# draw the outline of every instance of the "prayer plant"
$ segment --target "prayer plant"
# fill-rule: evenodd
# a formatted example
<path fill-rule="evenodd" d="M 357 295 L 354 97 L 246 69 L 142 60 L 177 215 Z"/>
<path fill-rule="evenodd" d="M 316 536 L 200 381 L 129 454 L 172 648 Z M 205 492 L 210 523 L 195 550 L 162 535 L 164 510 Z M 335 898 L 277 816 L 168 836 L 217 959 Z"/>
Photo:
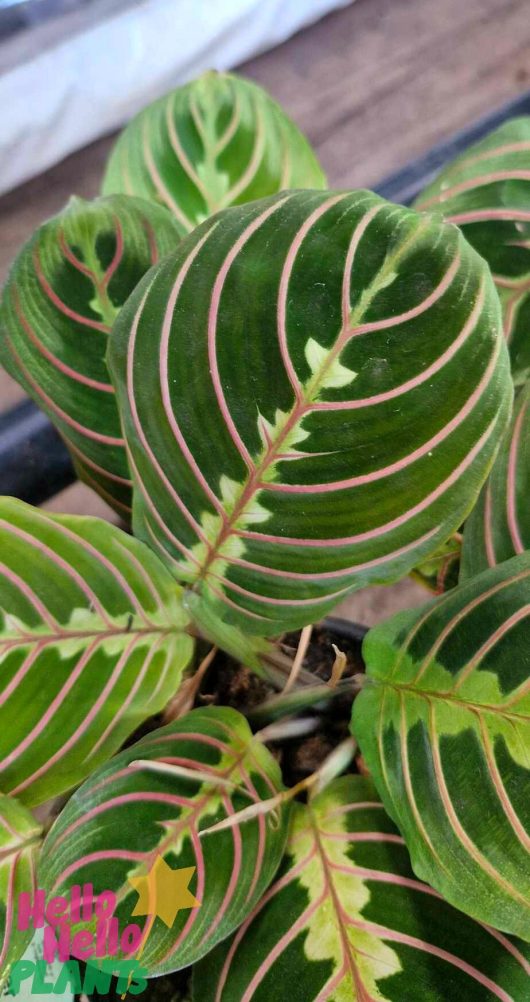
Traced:
<path fill-rule="evenodd" d="M 530 568 L 528 375 L 530 368 L 530 118 L 510 122 L 447 168 L 410 209 L 366 191 L 331 191 L 305 138 L 269 96 L 244 79 L 211 73 L 152 104 L 127 126 L 111 153 L 99 199 L 74 199 L 25 244 L 11 270 L 1 305 L 0 356 L 5 367 L 56 423 L 79 475 L 115 509 L 122 527 L 94 518 L 52 514 L 7 497 L 0 501 L 0 964 L 4 982 L 20 983 L 20 962 L 43 906 L 48 952 L 88 961 L 93 981 L 127 969 L 125 987 L 135 994 L 140 981 L 191 967 L 194 1002 L 412 1002 L 525 1002 L 530 992 Z M 446 591 L 370 630 L 363 646 L 366 673 L 355 679 L 351 732 L 309 776 L 293 785 L 280 767 L 278 747 L 319 722 L 306 708 L 334 695 L 300 667 L 308 629 L 355 588 L 395 581 L 410 573 L 442 584 Z M 205 639 L 263 677 L 288 691 L 246 714 L 224 705 L 190 707 L 213 653 L 201 661 Z M 283 633 L 303 628 L 293 670 L 278 646 Z M 460 581 L 455 582 L 455 546 L 464 525 Z M 269 724 L 257 732 L 249 725 L 260 716 Z M 453 573 L 438 573 L 450 555 Z M 150 717 L 157 723 L 130 737 Z"/>

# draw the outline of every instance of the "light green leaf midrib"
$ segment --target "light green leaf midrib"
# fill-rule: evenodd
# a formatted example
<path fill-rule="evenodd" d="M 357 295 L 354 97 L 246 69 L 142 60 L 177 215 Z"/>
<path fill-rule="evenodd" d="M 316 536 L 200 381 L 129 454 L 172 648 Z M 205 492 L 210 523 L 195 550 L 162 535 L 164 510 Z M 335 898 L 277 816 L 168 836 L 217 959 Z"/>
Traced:
<path fill-rule="evenodd" d="M 208 215 L 213 214 L 224 207 L 225 198 L 229 185 L 228 175 L 219 168 L 217 161 L 217 146 L 219 138 L 217 132 L 216 125 L 217 105 L 207 98 L 199 105 L 192 95 L 189 101 L 194 110 L 194 121 L 203 146 L 204 159 L 196 164 L 195 168 L 201 184 L 201 193 L 206 203 Z"/>
<path fill-rule="evenodd" d="M 295 839 L 291 854 L 297 862 L 307 854 L 310 841 L 314 842 L 320 873 L 313 871 L 311 860 L 298 879 L 313 901 L 320 894 L 320 882 L 328 891 L 332 906 L 334 931 L 332 936 L 328 928 L 329 914 L 321 909 L 311 919 L 304 948 L 309 961 L 331 960 L 335 969 L 347 968 L 334 996 L 338 1002 L 350 1002 L 352 988 L 356 998 L 364 997 L 361 992 L 380 1002 L 388 1002 L 384 989 L 384 978 L 400 971 L 400 962 L 393 948 L 371 931 L 345 924 L 342 912 L 344 908 L 338 883 L 343 882 L 342 893 L 348 902 L 349 910 L 354 912 L 362 922 L 362 913 L 371 896 L 367 883 L 355 873 L 355 865 L 349 854 L 347 843 L 326 841 L 324 833 L 346 833 L 346 814 L 337 815 L 329 814 L 327 808 L 319 810 L 309 802 L 306 808 L 301 808 L 295 816 L 292 833 Z M 333 863 L 352 868 L 350 874 L 344 874 L 333 866 Z M 298 842 L 305 833 L 308 841 Z M 306 811 L 309 824 L 305 820 Z"/>
<path fill-rule="evenodd" d="M 0 848 L 0 866 L 4 864 L 11 857 L 27 850 L 34 846 L 36 847 L 42 842 L 42 834 L 39 829 L 25 839 L 18 842 L 14 845 L 10 845 L 5 848 Z"/>
<path fill-rule="evenodd" d="M 65 241 L 72 247 L 72 242 L 78 241 L 83 253 L 83 262 L 86 266 L 93 273 L 95 281 L 90 279 L 94 289 L 94 297 L 88 304 L 92 310 L 100 316 L 103 323 L 110 327 L 112 327 L 120 311 L 119 307 L 114 306 L 109 296 L 108 289 L 102 290 L 102 283 L 105 272 L 95 251 L 94 241 L 96 233 L 90 231 L 94 221 L 84 213 L 79 219 L 75 214 L 71 219 L 66 218 L 63 232 Z M 76 227 L 79 232 L 75 233 Z"/>
<path fill-rule="evenodd" d="M 367 679 L 366 690 L 373 685 L 382 688 L 388 688 L 425 701 L 431 703 L 436 700 L 452 703 L 472 712 L 497 714 L 508 719 L 513 718 L 521 723 L 530 722 L 530 714 L 518 713 L 503 709 L 502 705 L 498 706 L 488 703 L 481 703 L 455 696 L 449 692 L 443 692 L 427 689 L 420 689 L 412 685 L 372 677 Z"/>
<path fill-rule="evenodd" d="M 34 631 L 23 633 L 4 633 L 0 641 L 0 664 L 15 650 L 37 646 L 42 650 L 53 646 L 58 649 L 60 656 L 71 657 L 90 646 L 91 642 L 98 640 L 98 649 L 109 645 L 113 648 L 107 653 L 113 653 L 115 643 L 119 643 L 119 651 L 125 646 L 128 640 L 153 637 L 188 636 L 187 632 L 181 627 L 170 625 L 158 626 L 154 624 L 150 626 L 129 628 L 125 626 L 114 629 L 97 628 L 74 631 L 65 630 L 52 633 L 45 625 Z"/>
<path fill-rule="evenodd" d="M 207 531 L 203 534 L 209 539 L 209 549 L 206 557 L 202 559 L 200 568 L 190 575 L 188 581 L 193 586 L 205 578 L 213 564 L 223 557 L 221 549 L 230 539 L 238 527 L 238 521 L 244 518 L 245 511 L 260 492 L 257 486 L 264 478 L 271 479 L 271 470 L 277 461 L 277 455 L 285 445 L 287 437 L 292 438 L 296 429 L 300 427 L 310 405 L 315 402 L 325 383 L 327 373 L 336 362 L 345 346 L 340 341 L 350 329 L 361 324 L 365 314 L 380 291 L 388 286 L 395 276 L 395 267 L 430 225 L 428 217 L 419 217 L 418 223 L 397 250 L 387 256 L 384 263 L 350 314 L 347 327 L 340 330 L 334 345 L 321 365 L 312 375 L 305 386 L 303 395 L 285 415 L 283 423 L 268 449 L 264 449 L 255 462 L 255 472 L 244 480 L 233 497 L 229 516 L 222 524 L 215 539 Z M 207 521 L 216 525 L 221 520 L 206 514 Z M 297 419 L 297 412 L 301 410 L 301 416 Z M 220 565 L 219 574 L 225 568 Z"/>
<path fill-rule="evenodd" d="M 202 816 L 216 815 L 222 802 L 223 787 L 215 785 L 215 777 L 212 777 L 212 784 L 202 781 L 195 797 L 190 798 L 194 803 L 193 807 L 182 807 L 180 815 L 172 822 L 167 822 L 167 830 L 163 832 L 159 841 L 133 869 L 128 871 L 126 878 L 117 892 L 118 904 L 134 892 L 132 886 L 128 881 L 129 876 L 141 875 L 154 861 L 160 855 L 164 856 L 170 852 L 178 856 L 182 849 L 182 845 L 188 837 L 190 821 L 199 821 Z M 229 758 L 231 762 L 222 776 L 228 779 L 244 764 L 247 757 L 253 762 L 252 741 L 237 749 L 233 749 L 228 756 L 225 752 L 216 766 L 217 770 L 221 769 L 223 764 Z M 248 792 L 243 786 L 242 788 L 248 796 Z"/>

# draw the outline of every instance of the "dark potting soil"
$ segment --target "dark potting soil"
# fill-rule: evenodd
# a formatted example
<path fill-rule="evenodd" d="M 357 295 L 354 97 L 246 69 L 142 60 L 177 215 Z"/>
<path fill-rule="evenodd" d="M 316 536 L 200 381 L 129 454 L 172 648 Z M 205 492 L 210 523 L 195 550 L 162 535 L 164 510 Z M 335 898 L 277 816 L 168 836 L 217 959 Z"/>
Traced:
<path fill-rule="evenodd" d="M 298 739 L 270 744 L 270 749 L 280 763 L 286 785 L 290 786 L 314 772 L 337 744 L 348 736 L 352 702 L 352 692 L 338 694 L 326 704 L 305 710 L 303 716 L 319 718 L 317 732 Z M 207 705 L 231 706 L 246 715 L 276 693 L 276 689 L 252 670 L 243 666 L 224 652 L 219 651 L 203 681 L 194 706 Z M 326 683 L 330 679 L 335 658 L 334 644 L 346 655 L 347 661 L 342 678 L 346 679 L 364 672 L 364 664 L 361 653 L 362 638 L 351 637 L 323 624 L 314 627 L 304 662 L 304 668 L 314 676 L 315 685 Z M 161 714 L 146 720 L 127 742 L 127 746 L 133 743 L 164 724 Z M 293 657 L 297 649 L 301 634 L 297 631 L 284 636 L 281 646 L 284 652 Z M 208 646 L 198 644 L 197 665 L 207 652 Z"/>
<path fill-rule="evenodd" d="M 316 770 L 337 744 L 348 737 L 353 695 L 351 691 L 339 694 L 324 705 L 303 712 L 303 717 L 318 717 L 318 727 L 314 734 L 270 746 L 272 751 L 278 755 L 285 783 L 290 786 L 305 778 Z M 348 658 L 342 677 L 348 679 L 365 671 L 361 653 L 361 641 L 341 635 L 324 625 L 314 627 L 304 664 L 305 668 L 314 674 L 316 683 L 326 683 L 330 679 L 335 658 L 334 644 Z M 299 634 L 293 633 L 284 637 L 284 647 L 289 646 L 294 654 L 298 644 Z"/>

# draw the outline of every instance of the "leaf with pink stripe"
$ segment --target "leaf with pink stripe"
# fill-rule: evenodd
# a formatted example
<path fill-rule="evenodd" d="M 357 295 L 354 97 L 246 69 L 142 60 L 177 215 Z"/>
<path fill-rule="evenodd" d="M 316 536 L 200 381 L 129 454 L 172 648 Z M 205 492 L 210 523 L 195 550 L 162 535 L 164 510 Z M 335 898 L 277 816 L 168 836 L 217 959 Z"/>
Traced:
<path fill-rule="evenodd" d="M 94 894 L 111 889 L 119 899 L 115 913 L 121 930 L 133 920 L 148 931 L 147 918 L 131 918 L 138 897 L 128 878 L 147 874 L 161 855 L 172 869 L 195 867 L 189 888 L 201 905 L 178 913 L 171 929 L 157 918 L 145 940 L 141 957 L 151 976 L 180 969 L 197 960 L 237 928 L 259 901 L 278 868 L 286 842 L 288 811 L 287 807 L 203 837 L 201 833 L 226 817 L 276 795 L 283 787 L 279 766 L 258 736 L 254 737 L 245 718 L 233 709 L 212 707 L 193 710 L 174 723 L 152 733 L 124 751 L 93 775 L 73 796 L 46 838 L 39 877 L 50 894 L 65 894 L 73 884 L 92 884 Z"/>
<path fill-rule="evenodd" d="M 526 1002 L 530 969 L 530 948 L 473 921 L 450 906 L 430 887 L 414 878 L 404 842 L 385 812 L 369 779 L 349 775 L 335 781 L 322 793 L 295 809 L 284 862 L 275 881 L 232 939 L 224 943 L 194 969 L 194 1002 L 345 1002 L 402 1002 L 414 999 L 431 1002 Z"/>
<path fill-rule="evenodd" d="M 31 926 L 27 931 L 18 930 L 18 918 L 19 896 L 24 892 L 33 896 L 36 886 L 36 861 L 41 839 L 41 827 L 27 809 L 14 799 L 2 794 L 0 798 L 0 991 L 4 986 L 9 973 L 10 965 L 21 957 L 33 934 Z"/>
<path fill-rule="evenodd" d="M 478 503 L 466 522 L 462 555 L 461 580 L 469 578 L 492 566 L 530 549 L 530 507 L 528 503 L 530 495 L 530 385 L 517 392 L 513 418 Z"/>
<path fill-rule="evenodd" d="M 369 192 L 297 191 L 224 211 L 189 235 L 135 290 L 117 321 L 109 353 L 135 485 L 135 532 L 167 561 L 177 579 L 188 584 L 194 613 L 265 637 L 317 620 L 354 588 L 398 579 L 438 550 L 460 525 L 477 497 L 509 418 L 512 390 L 498 300 L 488 268 L 456 228 L 389 203 Z"/>
<path fill-rule="evenodd" d="M 149 549 L 120 530 L 98 519 L 51 515 L 8 497 L 0 501 L 0 789 L 34 806 L 78 784 L 113 753 L 145 718 L 160 711 L 174 694 L 193 652 L 193 639 L 187 634 L 188 618 L 181 605 L 181 591 L 163 565 Z"/>
<path fill-rule="evenodd" d="M 367 667 L 367 681 L 354 703 L 352 727 L 385 806 L 403 832 L 416 874 L 437 889 L 448 901 L 475 918 L 530 942 L 530 553 L 525 553 L 482 573 L 420 609 L 397 615 L 370 631 L 362 648 Z"/>
<path fill-rule="evenodd" d="M 510 120 L 471 147 L 443 170 L 418 198 L 414 207 L 430 212 L 438 211 L 461 228 L 466 238 L 486 260 L 490 266 L 502 304 L 505 336 L 509 347 L 514 377 L 518 383 L 530 377 L 530 340 L 528 336 L 530 321 L 530 116 Z"/>
<path fill-rule="evenodd" d="M 168 208 L 185 231 L 189 231 L 218 210 L 273 194 L 284 189 L 326 188 L 325 176 L 306 138 L 278 104 L 261 88 L 251 81 L 228 73 L 208 72 L 199 78 L 175 89 L 140 112 L 124 129 L 110 155 L 103 184 L 104 194 L 123 193 L 149 199 Z"/>
<path fill-rule="evenodd" d="M 117 196 L 88 202 L 73 197 L 63 211 L 40 227 L 23 247 L 14 264 L 3 293 L 0 329 L 0 361 L 57 426 L 69 449 L 78 475 L 128 521 L 130 515 L 131 483 L 115 395 L 105 361 L 109 335 L 120 308 L 147 270 L 163 255 L 176 248 L 183 231 L 167 211 L 140 199 Z"/>

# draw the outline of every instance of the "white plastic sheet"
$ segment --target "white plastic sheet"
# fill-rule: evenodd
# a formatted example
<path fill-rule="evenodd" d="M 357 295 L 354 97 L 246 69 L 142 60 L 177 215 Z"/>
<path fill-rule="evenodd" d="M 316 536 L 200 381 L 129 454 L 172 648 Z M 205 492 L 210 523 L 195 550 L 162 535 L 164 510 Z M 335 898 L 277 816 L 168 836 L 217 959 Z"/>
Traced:
<path fill-rule="evenodd" d="M 45 51 L 0 77 L 0 107 L 3 115 L 0 142 L 0 193 L 49 168 L 70 153 L 119 126 L 153 98 L 209 68 L 228 69 L 263 50 L 271 48 L 333 9 L 347 5 L 352 0 L 146 0 Z"/>

